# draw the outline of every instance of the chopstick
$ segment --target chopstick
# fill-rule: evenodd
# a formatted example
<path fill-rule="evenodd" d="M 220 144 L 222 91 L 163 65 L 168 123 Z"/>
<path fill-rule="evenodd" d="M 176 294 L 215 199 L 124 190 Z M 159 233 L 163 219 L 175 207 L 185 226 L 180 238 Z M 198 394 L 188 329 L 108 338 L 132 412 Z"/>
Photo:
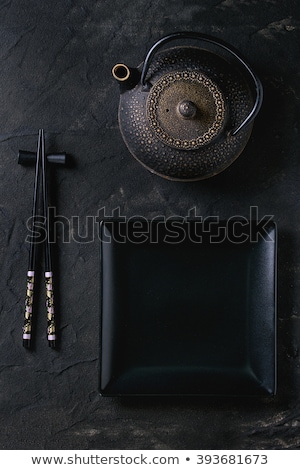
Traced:
<path fill-rule="evenodd" d="M 32 224 L 32 233 L 37 233 L 38 227 L 36 223 L 37 221 L 39 197 L 40 165 L 42 169 L 42 189 L 43 217 L 44 233 L 46 234 L 45 245 L 45 270 L 44 274 L 45 278 L 46 296 L 47 324 L 47 331 L 48 345 L 52 348 L 56 348 L 56 323 L 54 307 L 53 282 L 53 278 L 51 254 L 49 234 L 48 209 L 47 176 L 47 158 L 45 152 L 45 142 L 44 129 L 39 129 L 38 142 L 35 171 L 35 175 L 33 195 Z M 27 280 L 23 332 L 23 347 L 30 348 L 32 344 L 33 303 L 34 299 L 35 272 L 36 258 L 36 242 L 31 234 L 30 242 L 29 263 L 28 262 Z"/>
<path fill-rule="evenodd" d="M 56 323 L 54 306 L 53 283 L 53 278 L 51 254 L 51 248 L 49 236 L 48 207 L 47 177 L 47 158 L 45 152 L 45 139 L 43 130 L 41 130 L 41 145 L 42 167 L 42 181 L 43 203 L 43 210 L 44 226 L 46 235 L 45 246 L 45 274 L 46 298 L 47 320 L 47 331 L 48 345 L 52 348 L 56 348 Z"/>
<path fill-rule="evenodd" d="M 30 241 L 30 246 L 28 267 L 27 276 L 27 283 L 25 303 L 24 321 L 23 330 L 23 346 L 26 348 L 31 348 L 32 330 L 33 304 L 34 296 L 35 271 L 36 253 L 36 242 L 31 234 Z M 39 171 L 40 166 L 41 150 L 42 134 L 39 130 L 37 153 L 36 157 L 35 174 L 33 197 L 32 222 L 31 231 L 35 233 L 38 210 L 39 188 L 39 180 L 40 176 Z"/>

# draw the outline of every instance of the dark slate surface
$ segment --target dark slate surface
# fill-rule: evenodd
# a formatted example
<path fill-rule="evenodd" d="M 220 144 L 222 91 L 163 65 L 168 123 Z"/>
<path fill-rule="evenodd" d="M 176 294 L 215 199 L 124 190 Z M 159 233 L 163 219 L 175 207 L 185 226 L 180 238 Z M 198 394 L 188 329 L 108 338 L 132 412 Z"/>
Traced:
<path fill-rule="evenodd" d="M 254 0 L 150 1 L 28 0 L 0 1 L 0 166 L 1 170 L 0 197 L 1 276 L 0 355 L 0 449 L 295 449 L 300 447 L 300 382 L 299 337 L 300 333 L 299 150 L 299 8 L 297 0 Z M 194 206 L 200 216 L 215 215 L 225 218 L 235 215 L 249 216 L 251 206 L 258 206 L 258 216 L 273 215 L 279 231 L 278 278 L 278 393 L 275 398 L 266 400 L 184 398 L 134 398 L 125 400 L 99 397 L 98 391 L 99 341 L 99 274 L 98 243 L 93 234 L 93 219 L 99 210 L 109 215 L 117 208 L 126 216 L 185 215 Z M 218 37 L 235 45 L 255 67 L 265 86 L 265 101 L 247 148 L 234 165 L 217 177 L 198 183 L 174 183 L 150 174 L 130 156 L 119 133 L 117 120 L 118 88 L 111 76 L 111 66 L 120 61 L 135 66 L 139 64 L 150 46 L 162 36 L 177 30 L 195 30 Z M 47 151 L 66 151 L 74 157 L 72 167 L 52 170 L 50 198 L 62 217 L 55 250 L 56 296 L 60 319 L 61 348 L 56 352 L 47 347 L 42 290 L 38 299 L 40 315 L 37 320 L 35 348 L 31 353 L 22 347 L 21 334 L 28 254 L 26 221 L 31 214 L 33 169 L 17 165 L 18 149 L 35 150 L 38 130 L 41 126 L 46 130 Z M 67 244 L 63 236 L 70 234 L 72 240 Z"/>

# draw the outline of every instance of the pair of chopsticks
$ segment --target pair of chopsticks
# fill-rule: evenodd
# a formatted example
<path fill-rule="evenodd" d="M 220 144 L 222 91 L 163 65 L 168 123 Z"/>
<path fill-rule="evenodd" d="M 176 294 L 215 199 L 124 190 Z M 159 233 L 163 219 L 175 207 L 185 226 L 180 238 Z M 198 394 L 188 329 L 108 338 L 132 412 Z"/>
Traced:
<path fill-rule="evenodd" d="M 42 181 L 43 228 L 45 236 L 44 244 L 45 248 L 45 276 L 46 298 L 47 324 L 47 333 L 48 343 L 51 348 L 56 348 L 56 326 L 54 306 L 53 287 L 53 278 L 48 223 L 48 205 L 47 182 L 47 158 L 45 152 L 45 142 L 44 129 L 39 129 L 38 139 L 33 196 L 32 223 L 32 233 L 30 239 L 30 245 L 29 260 L 27 276 L 27 285 L 25 305 L 23 332 L 23 347 L 30 348 L 32 344 L 33 303 L 34 299 L 35 274 L 36 256 L 36 246 L 38 242 L 34 239 L 33 235 L 39 232 L 38 216 L 39 212 L 39 197 L 40 171 L 41 169 Z"/>

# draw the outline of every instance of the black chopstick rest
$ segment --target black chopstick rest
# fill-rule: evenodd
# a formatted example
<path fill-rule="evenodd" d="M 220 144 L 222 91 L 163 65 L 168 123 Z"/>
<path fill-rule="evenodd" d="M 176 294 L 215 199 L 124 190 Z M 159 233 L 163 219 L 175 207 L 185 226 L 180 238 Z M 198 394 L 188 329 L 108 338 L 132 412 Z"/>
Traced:
<path fill-rule="evenodd" d="M 26 166 L 31 166 L 35 164 L 37 156 L 35 152 L 32 152 L 23 150 L 19 150 L 18 155 L 18 164 L 20 164 Z M 53 164 L 67 165 L 68 157 L 66 153 L 62 152 L 62 153 L 51 154 L 47 154 L 47 162 Z"/>

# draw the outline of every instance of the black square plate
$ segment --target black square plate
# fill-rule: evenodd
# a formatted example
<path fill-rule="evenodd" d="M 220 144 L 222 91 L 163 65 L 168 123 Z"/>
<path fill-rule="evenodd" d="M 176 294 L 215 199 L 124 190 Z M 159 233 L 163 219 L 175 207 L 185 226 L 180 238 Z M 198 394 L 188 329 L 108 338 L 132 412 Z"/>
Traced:
<path fill-rule="evenodd" d="M 276 382 L 276 225 L 271 222 L 259 224 L 241 219 L 233 219 L 223 222 L 208 219 L 203 222 L 178 220 L 159 220 L 131 219 L 127 222 L 119 220 L 101 222 L 101 348 L 100 393 L 105 396 L 146 395 L 213 395 L 236 396 L 269 396 L 275 394 Z"/>

